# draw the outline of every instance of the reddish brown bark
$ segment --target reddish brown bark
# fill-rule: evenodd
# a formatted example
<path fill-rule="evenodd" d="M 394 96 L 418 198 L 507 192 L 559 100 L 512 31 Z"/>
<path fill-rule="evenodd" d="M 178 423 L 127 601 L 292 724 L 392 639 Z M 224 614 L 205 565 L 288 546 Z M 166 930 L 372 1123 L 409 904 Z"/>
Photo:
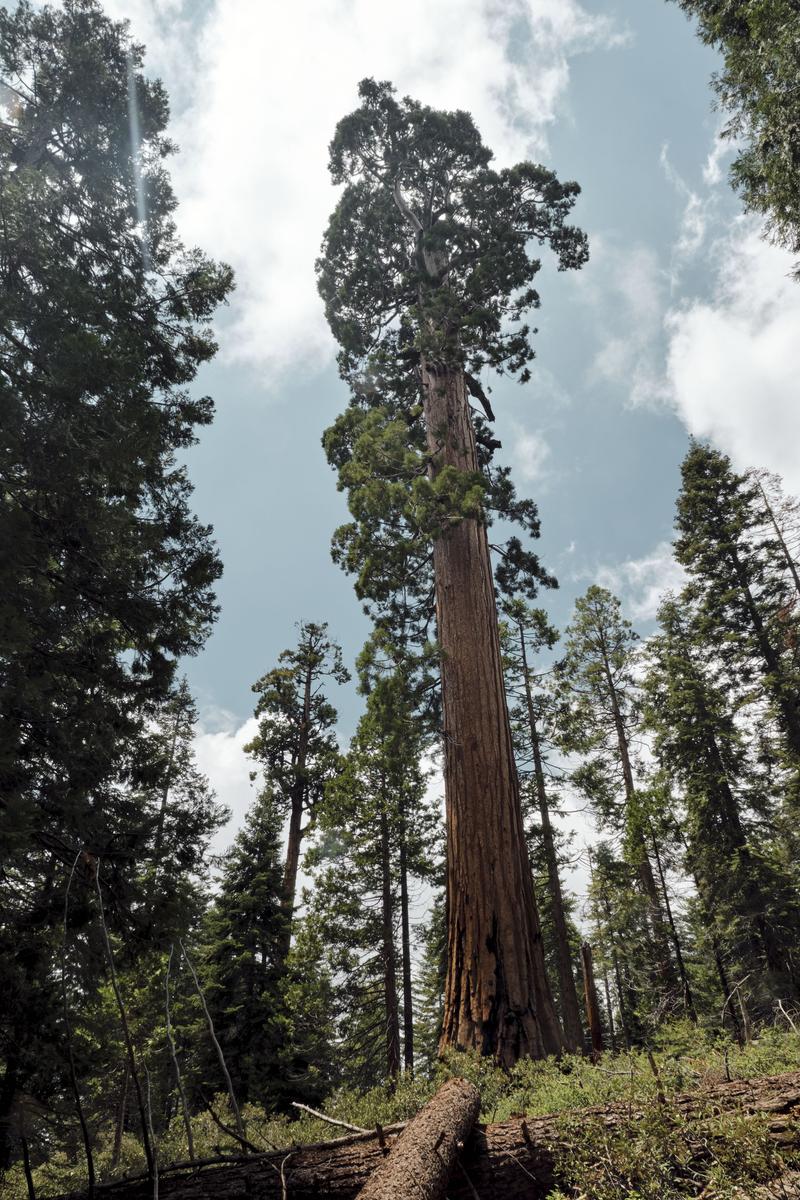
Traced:
<path fill-rule="evenodd" d="M 445 1083 L 423 1109 L 408 1123 L 386 1159 L 370 1176 L 358 1195 L 358 1200 L 443 1200 L 454 1165 L 477 1119 L 480 1108 L 480 1095 L 476 1086 L 463 1079 L 453 1079 Z"/>
<path fill-rule="evenodd" d="M 584 943 L 581 948 L 581 957 L 583 974 L 585 1006 L 592 1048 L 592 1056 L 595 1061 L 602 1055 L 604 1048 L 601 1017 L 593 969 L 591 945 Z"/>
<path fill-rule="evenodd" d="M 474 1048 L 508 1066 L 524 1056 L 542 1057 L 563 1049 L 563 1039 L 546 974 L 540 930 L 526 848 L 501 661 L 496 607 L 486 528 L 477 519 L 462 519 L 437 538 L 434 545 L 437 625 L 442 652 L 442 687 L 447 848 L 448 959 L 441 1048 Z M 422 376 L 426 428 L 433 475 L 448 464 L 466 473 L 477 470 L 476 448 L 463 371 L 437 372 L 423 363 Z"/>

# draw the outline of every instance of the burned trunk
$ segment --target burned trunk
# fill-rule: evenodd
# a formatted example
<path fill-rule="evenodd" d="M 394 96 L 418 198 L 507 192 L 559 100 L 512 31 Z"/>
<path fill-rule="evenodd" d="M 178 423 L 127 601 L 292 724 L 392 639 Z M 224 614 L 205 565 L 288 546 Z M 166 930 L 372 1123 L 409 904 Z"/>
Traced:
<path fill-rule="evenodd" d="M 507 1066 L 527 1055 L 539 1058 L 563 1049 L 563 1039 L 547 979 L 541 936 L 527 854 L 502 669 L 495 598 L 486 528 L 477 518 L 460 518 L 437 537 L 434 546 L 437 624 L 442 653 L 442 689 L 447 846 L 448 959 L 441 1047 L 473 1048 Z M 437 371 L 423 363 L 423 397 L 432 475 L 449 466 L 461 472 L 478 471 L 475 442 L 463 371 Z"/>

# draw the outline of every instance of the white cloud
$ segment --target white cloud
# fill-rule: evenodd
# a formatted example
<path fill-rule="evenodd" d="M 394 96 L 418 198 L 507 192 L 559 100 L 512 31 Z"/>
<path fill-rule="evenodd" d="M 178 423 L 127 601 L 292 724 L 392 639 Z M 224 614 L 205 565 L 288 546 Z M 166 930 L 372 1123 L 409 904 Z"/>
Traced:
<path fill-rule="evenodd" d="M 514 434 L 513 457 L 518 477 L 527 483 L 541 483 L 547 474 L 547 464 L 551 454 L 551 448 L 543 435 L 525 429 L 515 422 Z"/>
<path fill-rule="evenodd" d="M 572 55 L 594 48 L 620 45 L 626 38 L 609 18 L 588 13 L 577 0 L 407 0 L 401 10 L 369 0 L 308 0 L 303 4 L 266 5 L 260 0 L 211 0 L 198 38 L 189 29 L 187 0 L 109 0 L 113 16 L 130 16 L 134 35 L 150 41 L 151 61 L 180 107 L 174 131 L 183 151 L 171 167 L 181 204 L 179 219 L 183 236 L 233 264 L 239 278 L 230 323 L 223 332 L 223 353 L 246 359 L 268 373 L 298 364 L 307 370 L 330 358 L 332 347 L 316 293 L 313 266 L 326 220 L 336 198 L 327 180 L 327 147 L 337 119 L 356 105 L 356 83 L 365 75 L 391 79 L 399 89 L 435 106 L 468 108 L 500 163 L 545 152 L 547 129 L 562 112 Z"/>
<path fill-rule="evenodd" d="M 694 258 L 704 243 L 708 223 L 710 199 L 693 190 L 674 167 L 669 158 L 669 148 L 666 143 L 661 150 L 660 161 L 664 174 L 684 204 L 677 236 L 673 243 L 671 280 L 673 287 L 677 284 L 681 267 Z M 715 170 L 719 176 L 719 168 L 715 153 L 717 142 L 710 153 L 703 174 L 704 179 L 711 187 L 719 181 L 712 177 Z"/>
<path fill-rule="evenodd" d="M 789 277 L 793 261 L 787 253 L 763 241 L 755 224 L 742 218 L 735 222 L 728 236 L 713 248 L 714 260 L 719 263 L 711 299 L 693 301 L 667 314 L 667 375 L 672 404 L 691 434 L 709 439 L 730 455 L 737 467 L 764 466 L 783 475 L 791 492 L 800 493 L 800 461 L 796 452 L 800 435 L 800 393 L 798 367 L 800 340 L 800 285 Z"/>
<path fill-rule="evenodd" d="M 677 591 L 683 586 L 685 575 L 683 568 L 674 560 L 671 543 L 663 540 L 649 554 L 637 559 L 630 559 L 618 564 L 601 566 L 594 574 L 595 582 L 619 596 L 622 601 L 625 614 L 635 621 L 646 621 L 654 619 L 661 600 L 667 591 Z"/>
<path fill-rule="evenodd" d="M 255 793 L 249 777 L 254 764 L 244 753 L 243 748 L 257 733 L 257 720 L 253 716 L 237 728 L 227 720 L 223 728 L 214 730 L 200 728 L 195 737 L 194 744 L 197 766 L 208 778 L 219 800 L 231 810 L 230 820 L 214 837 L 211 847 L 211 853 L 219 853 L 230 845 L 237 830 L 241 827 L 246 813 L 253 800 Z"/>
<path fill-rule="evenodd" d="M 601 237 L 593 239 L 594 271 L 590 280 L 576 282 L 579 291 L 600 315 L 599 334 L 602 346 L 592 361 L 590 373 L 625 388 L 631 405 L 649 405 L 663 401 L 662 369 L 658 359 L 658 346 L 662 333 L 663 314 L 667 295 L 667 276 L 660 265 L 657 253 L 649 247 L 640 245 L 624 248 Z"/>

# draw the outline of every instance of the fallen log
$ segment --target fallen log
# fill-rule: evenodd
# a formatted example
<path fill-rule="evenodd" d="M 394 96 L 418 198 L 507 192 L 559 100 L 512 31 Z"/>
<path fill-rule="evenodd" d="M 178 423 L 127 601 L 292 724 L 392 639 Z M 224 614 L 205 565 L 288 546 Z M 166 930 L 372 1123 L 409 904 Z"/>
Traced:
<path fill-rule="evenodd" d="M 160 1168 L 159 1177 L 159 1200 L 301 1200 L 355 1200 L 370 1176 L 384 1163 L 386 1150 L 392 1150 L 407 1124 L 368 1134 L 356 1134 L 331 1141 L 209 1165 L 187 1164 Z M 642 1112 L 642 1104 L 599 1106 L 539 1117 L 515 1117 L 502 1123 L 474 1128 L 447 1188 L 448 1200 L 541 1200 L 558 1184 L 557 1167 L 558 1157 L 570 1148 L 564 1141 L 564 1121 L 600 1121 L 610 1130 L 623 1127 Z M 666 1098 L 672 1112 L 687 1121 L 714 1111 L 721 1113 L 735 1110 L 769 1118 L 771 1137 L 781 1146 L 800 1146 L 800 1071 L 777 1076 L 726 1083 Z M 145 1176 L 96 1186 L 96 1200 L 152 1200 L 152 1185 Z M 86 1192 L 74 1192 L 60 1200 L 86 1200 Z"/>
<path fill-rule="evenodd" d="M 443 1085 L 417 1115 L 408 1123 L 384 1162 L 372 1173 L 358 1195 L 358 1200 L 396 1200 L 400 1196 L 406 1200 L 442 1200 L 456 1161 L 475 1125 L 480 1109 L 480 1094 L 475 1085 L 463 1079 L 451 1079 Z"/>

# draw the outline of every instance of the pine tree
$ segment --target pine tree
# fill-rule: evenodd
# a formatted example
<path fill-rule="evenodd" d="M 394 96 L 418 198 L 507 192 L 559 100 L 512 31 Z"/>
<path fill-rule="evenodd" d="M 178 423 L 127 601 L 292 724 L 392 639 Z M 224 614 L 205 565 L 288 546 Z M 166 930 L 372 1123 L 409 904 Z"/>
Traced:
<path fill-rule="evenodd" d="M 258 680 L 252 687 L 259 697 L 255 710 L 259 732 L 244 749 L 264 770 L 267 790 L 290 820 L 282 886 L 283 905 L 287 919 L 284 925 L 283 957 L 288 956 L 302 843 L 313 827 L 326 783 L 338 770 L 339 754 L 335 729 L 337 714 L 323 690 L 325 679 L 341 684 L 350 678 L 343 664 L 340 647 L 327 636 L 327 624 L 300 622 L 297 646 L 280 653 L 278 666 Z"/>
<path fill-rule="evenodd" d="M 342 1032 L 355 1074 L 363 1081 L 397 1077 L 402 1061 L 407 1071 L 414 1067 L 409 888 L 410 877 L 422 878 L 430 872 L 429 849 L 436 821 L 425 802 L 426 776 L 420 762 L 423 746 L 406 677 L 399 671 L 373 679 L 366 707 L 340 774 L 328 786 L 321 823 L 324 840 L 314 857 L 319 864 L 332 863 L 320 872 L 314 912 L 328 944 L 337 947 L 337 965 L 341 978 Z"/>
<path fill-rule="evenodd" d="M 397 596 L 398 573 L 408 578 L 406 550 L 433 569 L 438 640 L 442 653 L 442 689 L 448 841 L 448 973 L 442 1045 L 476 1048 L 509 1064 L 525 1053 L 540 1056 L 560 1049 L 562 1038 L 547 981 L 527 859 L 502 673 L 486 520 L 488 494 L 498 510 L 513 503 L 507 471 L 493 482 L 485 463 L 496 444 L 471 416 L 468 395 L 476 396 L 491 420 L 491 408 L 476 377 L 484 365 L 527 379 L 533 354 L 527 325 L 513 323 L 539 302 L 532 284 L 540 264 L 528 254 L 531 241 L 552 246 L 561 268 L 578 267 L 586 260 L 586 238 L 566 223 L 578 187 L 529 162 L 501 172 L 490 169 L 490 156 L 468 114 L 435 112 L 408 99 L 397 101 L 390 85 L 365 79 L 360 86 L 361 107 L 340 122 L 331 146 L 331 177 L 345 188 L 325 234 L 318 281 L 331 327 L 341 346 L 340 370 L 354 393 L 351 407 L 328 442 L 328 454 L 341 471 L 363 476 L 350 495 L 356 521 L 340 547 L 363 595 L 373 594 L 380 605 Z M 517 539 L 505 548 L 506 583 L 523 572 L 535 583 L 543 572 Z M 431 579 L 429 570 L 412 584 L 415 604 L 422 604 Z M 386 548 L 382 555 L 370 554 L 369 543 Z"/>

